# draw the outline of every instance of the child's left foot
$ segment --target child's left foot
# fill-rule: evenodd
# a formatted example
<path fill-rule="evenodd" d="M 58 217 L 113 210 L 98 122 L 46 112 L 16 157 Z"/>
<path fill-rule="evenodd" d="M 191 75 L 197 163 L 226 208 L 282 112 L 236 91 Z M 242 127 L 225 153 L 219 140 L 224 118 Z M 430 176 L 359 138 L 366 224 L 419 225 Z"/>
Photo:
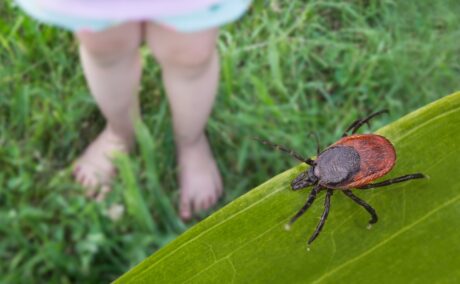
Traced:
<path fill-rule="evenodd" d="M 118 153 L 127 153 L 133 140 L 131 139 L 124 139 L 117 135 L 107 127 L 106 127 L 98 137 L 89 145 L 85 151 L 75 163 L 73 173 L 75 180 L 85 188 L 86 195 L 99 201 L 105 198 L 105 196 L 110 190 L 110 183 L 115 174 L 115 167 L 112 162 L 113 154 Z"/>
<path fill-rule="evenodd" d="M 222 180 L 205 135 L 203 135 L 200 140 L 192 145 L 182 146 L 178 146 L 180 178 L 180 207 L 179 209 L 181 218 L 185 220 L 190 219 L 193 214 L 208 209 L 216 203 L 218 199 L 222 194 L 223 190 Z"/>

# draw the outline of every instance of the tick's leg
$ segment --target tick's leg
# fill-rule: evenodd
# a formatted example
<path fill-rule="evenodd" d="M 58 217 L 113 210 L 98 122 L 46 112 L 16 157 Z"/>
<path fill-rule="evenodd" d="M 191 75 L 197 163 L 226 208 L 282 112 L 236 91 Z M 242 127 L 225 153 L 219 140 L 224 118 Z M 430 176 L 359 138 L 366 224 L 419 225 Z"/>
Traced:
<path fill-rule="evenodd" d="M 330 200 L 333 193 L 333 190 L 331 189 L 327 189 L 327 191 L 324 204 L 325 208 L 322 215 L 319 223 L 316 228 L 314 233 L 313 234 L 310 238 L 308 242 L 308 244 L 310 244 L 314 241 L 321 231 L 325 223 L 329 213 L 330 205 Z"/>
<path fill-rule="evenodd" d="M 361 120 L 362 119 L 358 119 L 356 120 L 346 129 L 342 135 L 342 137 L 344 137 L 348 136 L 348 132 L 353 128 L 357 126 L 359 122 L 360 124 Z"/>
<path fill-rule="evenodd" d="M 347 133 L 351 131 L 351 135 L 352 134 L 356 133 L 363 124 L 368 124 L 371 119 L 379 115 L 384 113 L 388 113 L 388 110 L 385 109 L 371 114 L 367 117 L 366 118 L 358 119 L 351 124 L 345 131 L 342 136 L 343 137 L 347 136 L 350 133 Z"/>
<path fill-rule="evenodd" d="M 320 145 L 318 136 L 316 132 L 311 132 L 310 131 L 309 136 L 313 136 L 316 142 L 317 150 L 317 155 L 318 157 L 321 151 L 321 147 Z"/>
<path fill-rule="evenodd" d="M 257 138 L 253 138 L 256 140 L 260 142 L 265 145 L 267 145 L 277 150 L 283 151 L 299 161 L 307 163 L 309 165 L 313 165 L 314 163 L 314 161 L 309 158 L 305 158 L 301 156 L 301 155 L 290 149 L 282 145 L 272 143 L 272 142 L 265 140 L 261 140 Z"/>
<path fill-rule="evenodd" d="M 369 222 L 369 224 L 374 224 L 378 221 L 378 217 L 374 208 L 372 207 L 367 203 L 363 200 L 354 195 L 351 191 L 352 190 L 345 190 L 342 192 L 356 203 L 361 206 L 371 215 L 371 219 Z"/>
<path fill-rule="evenodd" d="M 318 185 L 316 185 L 312 190 L 310 193 L 306 202 L 300 210 L 292 217 L 290 221 L 287 225 L 288 228 L 301 216 L 305 213 L 307 209 L 311 206 L 315 199 L 318 192 L 320 191 L 321 187 Z"/>
<path fill-rule="evenodd" d="M 356 187 L 359 189 L 368 189 L 385 186 L 390 185 L 394 183 L 404 182 L 405 181 L 413 179 L 418 179 L 426 177 L 421 173 L 416 173 L 414 174 L 410 174 L 395 178 L 387 180 L 382 182 L 364 185 L 365 186 Z"/>

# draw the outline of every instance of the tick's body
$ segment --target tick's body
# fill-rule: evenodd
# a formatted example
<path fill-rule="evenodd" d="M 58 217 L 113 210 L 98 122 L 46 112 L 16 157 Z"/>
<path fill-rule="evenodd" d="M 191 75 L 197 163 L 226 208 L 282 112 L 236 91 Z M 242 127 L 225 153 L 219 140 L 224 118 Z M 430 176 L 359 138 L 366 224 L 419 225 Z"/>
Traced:
<path fill-rule="evenodd" d="M 319 184 L 327 188 L 340 189 L 345 189 L 358 187 L 366 184 L 388 173 L 394 166 L 396 159 L 396 154 L 393 146 L 385 137 L 371 134 L 361 134 L 348 136 L 341 139 L 322 152 L 317 158 L 314 173 L 320 179 Z"/>
<path fill-rule="evenodd" d="M 289 225 L 296 221 L 310 207 L 319 191 L 326 190 L 325 207 L 321 220 L 308 242 L 309 244 L 318 236 L 325 222 L 329 212 L 330 200 L 334 190 L 340 190 L 348 197 L 368 211 L 371 216 L 370 224 L 376 223 L 378 219 L 376 212 L 370 205 L 353 194 L 350 189 L 354 188 L 361 189 L 367 189 L 384 186 L 391 184 L 424 177 L 422 173 L 411 174 L 377 183 L 370 183 L 388 173 L 395 166 L 396 156 L 395 149 L 389 140 L 382 136 L 371 134 L 354 134 L 363 124 L 367 123 L 374 117 L 387 111 L 380 111 L 365 118 L 356 120 L 345 132 L 341 139 L 321 152 L 318 144 L 317 159 L 305 158 L 293 151 L 283 146 L 266 141 L 260 142 L 286 152 L 295 158 L 310 165 L 310 168 L 296 177 L 291 184 L 292 190 L 298 190 L 310 186 L 314 186 L 305 204 L 290 221 Z M 352 135 L 348 136 L 349 131 Z"/>

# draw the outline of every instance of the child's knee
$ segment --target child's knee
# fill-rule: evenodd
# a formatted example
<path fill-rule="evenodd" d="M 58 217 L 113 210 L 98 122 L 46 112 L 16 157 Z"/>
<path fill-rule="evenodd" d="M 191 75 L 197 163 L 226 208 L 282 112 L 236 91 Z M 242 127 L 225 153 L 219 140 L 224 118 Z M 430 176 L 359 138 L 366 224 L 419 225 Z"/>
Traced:
<path fill-rule="evenodd" d="M 213 55 L 215 51 L 215 46 L 212 44 L 205 45 L 207 44 L 184 45 L 176 44 L 173 42 L 162 43 L 158 42 L 153 43 L 149 45 L 151 49 L 154 56 L 162 66 L 171 66 L 188 68 L 199 67 L 205 65 L 209 62 Z"/>
<path fill-rule="evenodd" d="M 77 32 L 76 35 L 81 45 L 90 56 L 98 63 L 102 65 L 110 65 L 114 64 L 124 57 L 137 51 L 141 43 L 141 23 L 126 23 L 101 32 L 81 31 Z"/>
<path fill-rule="evenodd" d="M 217 30 L 213 30 L 191 34 L 184 34 L 172 31 L 168 35 L 166 30 L 157 31 L 151 32 L 147 32 L 146 40 L 154 56 L 163 67 L 167 66 L 189 68 L 194 68 L 203 66 L 208 64 L 213 57 L 216 50 L 216 46 Z"/>

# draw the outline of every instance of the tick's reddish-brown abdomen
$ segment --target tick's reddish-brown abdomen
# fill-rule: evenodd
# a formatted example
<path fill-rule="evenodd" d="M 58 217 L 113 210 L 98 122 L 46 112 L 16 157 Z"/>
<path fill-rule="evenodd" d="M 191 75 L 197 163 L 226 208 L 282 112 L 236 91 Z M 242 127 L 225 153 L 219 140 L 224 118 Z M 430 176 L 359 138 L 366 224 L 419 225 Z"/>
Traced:
<path fill-rule="evenodd" d="M 384 137 L 379 135 L 369 134 L 357 134 L 342 138 L 331 146 L 344 146 L 353 147 L 358 153 L 360 157 L 360 170 L 354 175 L 352 179 L 345 184 L 341 184 L 339 188 L 345 189 L 350 188 L 355 188 L 367 184 L 389 172 L 394 166 L 396 159 L 396 155 L 395 150 L 391 142 Z"/>

